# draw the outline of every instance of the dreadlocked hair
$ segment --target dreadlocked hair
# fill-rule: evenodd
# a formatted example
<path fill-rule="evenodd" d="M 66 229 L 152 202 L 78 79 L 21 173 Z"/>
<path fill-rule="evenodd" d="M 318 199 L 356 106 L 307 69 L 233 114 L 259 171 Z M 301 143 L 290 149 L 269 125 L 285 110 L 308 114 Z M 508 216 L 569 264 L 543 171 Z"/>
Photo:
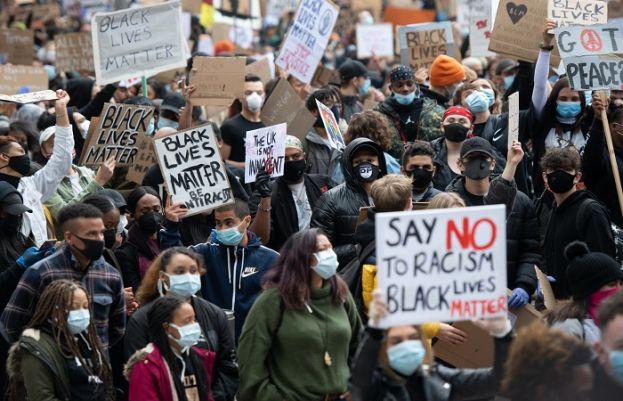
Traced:
<path fill-rule="evenodd" d="M 67 319 L 72 306 L 74 291 L 82 290 L 90 301 L 90 295 L 82 283 L 64 279 L 60 279 L 52 282 L 46 287 L 38 301 L 34 314 L 27 327 L 36 329 L 49 328 L 50 331 L 64 358 L 78 358 L 83 367 L 92 374 L 97 374 L 102 380 L 107 389 L 109 400 L 114 400 L 115 397 L 111 371 L 107 361 L 104 357 L 105 353 L 96 332 L 92 319 L 85 333 L 79 334 L 89 342 L 92 360 L 97 364 L 97 371 L 93 372 L 89 365 L 82 355 L 75 337 L 71 332 L 67 323 Z M 89 314 L 93 316 L 91 309 Z"/>

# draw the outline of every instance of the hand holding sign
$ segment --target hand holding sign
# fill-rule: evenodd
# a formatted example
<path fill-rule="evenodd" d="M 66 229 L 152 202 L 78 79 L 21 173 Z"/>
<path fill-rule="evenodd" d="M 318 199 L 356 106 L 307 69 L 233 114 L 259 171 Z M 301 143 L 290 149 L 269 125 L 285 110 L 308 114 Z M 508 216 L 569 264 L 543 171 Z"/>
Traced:
<path fill-rule="evenodd" d="M 69 95 L 66 91 L 60 89 L 56 91 L 57 100 L 55 102 L 55 108 L 66 108 L 66 107 L 70 100 L 70 96 Z"/>
<path fill-rule="evenodd" d="M 441 323 L 437 337 L 440 340 L 454 345 L 459 344 L 465 343 L 468 339 L 468 335 L 463 331 L 451 325 L 445 323 Z"/>
<path fill-rule="evenodd" d="M 607 110 L 608 104 L 608 99 L 606 98 L 604 102 L 604 100 L 599 92 L 594 92 L 592 95 L 592 101 L 591 106 L 593 109 L 595 118 L 596 118 L 601 121 L 602 116 L 602 112 L 603 110 Z"/>
<path fill-rule="evenodd" d="M 369 316 L 368 325 L 371 327 L 375 328 L 379 327 L 380 320 L 388 315 L 387 305 L 385 301 L 385 293 L 382 289 L 378 288 L 372 292 L 373 298 L 369 305 L 368 312 L 368 318 Z"/>
<path fill-rule="evenodd" d="M 543 44 L 546 48 L 547 47 L 551 46 L 554 40 L 555 36 L 553 32 L 553 30 L 557 27 L 557 23 L 553 20 L 549 19 L 546 19 L 545 28 L 544 26 L 543 35 Z"/>
<path fill-rule="evenodd" d="M 101 164 L 97 171 L 95 178 L 95 181 L 102 187 L 112 179 L 114 172 L 116 161 L 114 157 L 111 157 Z"/>
<path fill-rule="evenodd" d="M 183 202 L 172 203 L 171 196 L 169 195 L 166 200 L 165 211 L 164 215 L 165 215 L 166 220 L 173 222 L 178 222 L 186 216 L 188 212 L 188 210 Z"/>

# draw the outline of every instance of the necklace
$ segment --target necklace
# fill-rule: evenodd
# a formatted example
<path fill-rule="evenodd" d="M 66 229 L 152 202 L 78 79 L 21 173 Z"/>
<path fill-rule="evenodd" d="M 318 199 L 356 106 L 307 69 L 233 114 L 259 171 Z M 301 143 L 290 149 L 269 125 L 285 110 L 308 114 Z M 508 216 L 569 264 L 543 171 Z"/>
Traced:
<path fill-rule="evenodd" d="M 328 327 L 326 319 L 324 319 L 324 330 L 316 319 L 314 317 L 314 322 L 318 327 L 321 333 L 325 347 L 324 357 L 323 358 L 325 366 L 329 367 L 332 366 L 332 358 L 327 348 L 328 346 Z M 307 301 L 305 304 L 310 314 L 313 314 L 313 311 Z"/>

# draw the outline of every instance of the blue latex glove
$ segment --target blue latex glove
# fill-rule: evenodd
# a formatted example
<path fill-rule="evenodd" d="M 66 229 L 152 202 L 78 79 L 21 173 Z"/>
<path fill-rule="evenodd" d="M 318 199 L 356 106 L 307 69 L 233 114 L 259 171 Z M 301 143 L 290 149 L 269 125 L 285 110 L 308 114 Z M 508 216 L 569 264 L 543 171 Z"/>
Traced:
<path fill-rule="evenodd" d="M 31 266 L 43 258 L 44 252 L 39 250 L 37 247 L 28 247 L 24 252 L 16 261 L 18 265 L 25 269 Z"/>
<path fill-rule="evenodd" d="M 508 300 L 508 307 L 511 309 L 516 309 L 520 308 L 524 306 L 528 303 L 529 299 L 529 295 L 524 289 L 520 288 L 515 288 L 512 293 Z"/>
<path fill-rule="evenodd" d="M 543 299 L 544 297 L 540 284 L 541 283 L 537 281 L 537 285 L 536 294 L 538 298 Z M 549 276 L 548 274 L 547 278 L 550 283 L 554 283 L 557 281 L 553 276 Z"/>

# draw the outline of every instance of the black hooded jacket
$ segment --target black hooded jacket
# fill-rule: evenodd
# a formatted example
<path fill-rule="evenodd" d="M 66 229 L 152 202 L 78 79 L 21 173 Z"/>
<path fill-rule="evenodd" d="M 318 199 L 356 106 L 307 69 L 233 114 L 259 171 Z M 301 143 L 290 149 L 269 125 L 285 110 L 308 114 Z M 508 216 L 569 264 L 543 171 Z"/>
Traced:
<path fill-rule="evenodd" d="M 376 150 L 379 160 L 380 177 L 386 175 L 386 164 L 383 151 L 379 145 L 366 138 L 356 138 L 345 149 L 342 156 L 342 166 L 345 179 L 344 183 L 330 190 L 321 196 L 317 203 L 312 215 L 311 227 L 318 227 L 324 231 L 333 245 L 335 251 L 338 256 L 339 263 L 343 265 L 355 255 L 355 232 L 360 208 L 370 206 L 369 198 L 356 178 L 352 164 L 354 154 L 362 148 L 370 148 Z"/>

